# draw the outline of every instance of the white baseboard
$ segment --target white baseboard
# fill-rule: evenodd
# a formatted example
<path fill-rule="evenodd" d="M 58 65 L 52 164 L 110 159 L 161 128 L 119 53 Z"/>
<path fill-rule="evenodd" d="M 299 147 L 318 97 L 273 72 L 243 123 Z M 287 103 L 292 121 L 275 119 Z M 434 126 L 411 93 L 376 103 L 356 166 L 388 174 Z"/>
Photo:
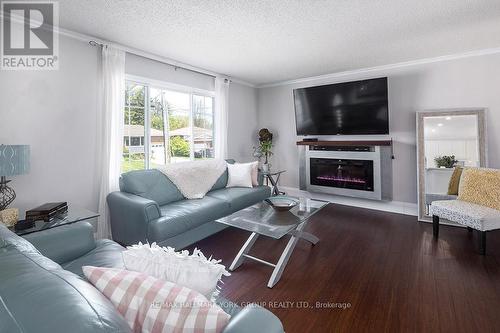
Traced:
<path fill-rule="evenodd" d="M 299 196 L 328 201 L 334 203 L 351 206 L 395 213 L 414 216 L 418 216 L 417 211 L 417 204 L 413 203 L 394 201 L 379 201 L 341 196 L 319 193 L 315 193 L 301 190 L 297 188 L 281 186 L 278 188 L 291 196 Z"/>

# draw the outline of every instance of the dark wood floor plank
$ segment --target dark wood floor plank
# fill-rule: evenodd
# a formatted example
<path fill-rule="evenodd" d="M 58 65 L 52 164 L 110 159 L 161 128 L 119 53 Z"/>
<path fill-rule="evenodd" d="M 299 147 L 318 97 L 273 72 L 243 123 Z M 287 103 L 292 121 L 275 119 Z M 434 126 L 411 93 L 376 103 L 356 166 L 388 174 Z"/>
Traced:
<path fill-rule="evenodd" d="M 438 240 L 433 237 L 432 224 L 418 223 L 415 217 L 331 204 L 311 218 L 306 230 L 320 237 L 320 241 L 315 247 L 304 241 L 299 242 L 280 281 L 272 290 L 266 287 L 272 268 L 253 262 L 247 261 L 229 277 L 225 278 L 221 295 L 238 303 L 255 302 L 263 304 L 281 319 L 287 333 L 300 332 L 500 332 L 500 232 L 492 232 L 488 234 L 487 256 L 480 256 L 477 251 L 477 233 L 468 233 L 466 229 L 441 225 Z M 228 267 L 250 233 L 230 228 L 199 242 L 191 247 L 198 247 L 206 254 L 222 260 Z M 250 254 L 275 262 L 286 245 L 287 239 L 275 240 L 260 236 Z M 333 308 L 313 308 L 318 303 L 350 303 L 351 307 L 346 309 Z M 295 302 L 294 306 L 286 307 L 284 302 Z M 297 307 L 307 302 L 309 308 Z"/>

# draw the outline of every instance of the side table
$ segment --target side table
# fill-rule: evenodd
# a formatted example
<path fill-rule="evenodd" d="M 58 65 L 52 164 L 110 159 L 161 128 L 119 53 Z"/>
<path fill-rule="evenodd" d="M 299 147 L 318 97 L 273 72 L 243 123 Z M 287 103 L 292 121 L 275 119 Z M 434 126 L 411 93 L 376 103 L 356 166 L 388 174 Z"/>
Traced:
<path fill-rule="evenodd" d="M 20 236 L 26 235 L 32 233 L 54 228 L 65 225 L 75 223 L 80 221 L 89 220 L 97 218 L 99 214 L 80 207 L 76 207 L 72 205 L 68 205 L 68 211 L 64 213 L 55 216 L 53 220 L 49 222 L 45 222 L 40 220 L 35 222 L 35 226 L 31 228 L 22 230 L 16 230 L 12 226 L 11 230 Z"/>
<path fill-rule="evenodd" d="M 269 185 L 270 182 L 272 186 L 272 195 L 283 195 L 286 193 L 281 191 L 280 191 L 278 187 L 279 180 L 282 173 L 286 172 L 286 170 L 281 170 L 277 171 L 261 171 L 262 175 L 266 178 L 266 185 Z"/>

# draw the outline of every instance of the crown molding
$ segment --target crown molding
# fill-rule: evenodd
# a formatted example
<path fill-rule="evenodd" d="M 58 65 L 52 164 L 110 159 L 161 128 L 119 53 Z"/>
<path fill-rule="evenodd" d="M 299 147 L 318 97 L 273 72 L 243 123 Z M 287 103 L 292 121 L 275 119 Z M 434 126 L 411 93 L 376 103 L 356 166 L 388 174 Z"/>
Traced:
<path fill-rule="evenodd" d="M 265 84 L 256 85 L 256 88 L 264 88 L 282 86 L 287 85 L 307 83 L 315 81 L 339 78 L 346 76 L 365 74 L 381 71 L 386 71 L 401 68 L 421 65 L 447 61 L 494 54 L 500 53 L 500 47 L 493 48 L 477 50 L 466 52 L 435 57 L 415 60 L 384 65 L 339 72 L 290 80 L 281 81 Z"/>
<path fill-rule="evenodd" d="M 243 80 L 231 77 L 230 76 L 230 80 L 234 83 L 235 83 L 249 87 L 253 88 L 257 88 L 257 85 Z"/>

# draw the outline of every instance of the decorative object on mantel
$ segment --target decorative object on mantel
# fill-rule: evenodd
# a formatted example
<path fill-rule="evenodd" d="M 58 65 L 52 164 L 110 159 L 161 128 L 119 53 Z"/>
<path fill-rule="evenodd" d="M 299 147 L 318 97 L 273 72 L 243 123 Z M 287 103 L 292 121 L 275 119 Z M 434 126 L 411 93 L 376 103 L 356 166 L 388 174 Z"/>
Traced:
<path fill-rule="evenodd" d="M 434 158 L 435 163 L 438 168 L 453 168 L 458 161 L 455 159 L 455 155 L 451 155 L 449 156 L 443 155 L 445 156 L 438 156 Z"/>
<path fill-rule="evenodd" d="M 260 158 L 264 157 L 265 158 L 264 162 L 261 166 L 261 170 L 268 173 L 270 166 L 269 161 L 269 157 L 273 154 L 272 149 L 273 145 L 272 141 L 273 135 L 267 128 L 263 128 L 259 130 L 259 146 L 254 148 L 254 156 Z"/>
<path fill-rule="evenodd" d="M 11 208 L 0 211 L 0 223 L 1 223 L 8 227 L 12 227 L 17 223 L 19 216 L 19 210 L 16 208 Z"/>
<path fill-rule="evenodd" d="M 7 185 L 11 181 L 6 179 L 6 177 L 20 175 L 29 173 L 30 165 L 29 161 L 30 153 L 30 145 L 2 145 L 0 147 L 0 210 L 7 208 L 12 203 L 16 197 L 15 191 Z"/>

